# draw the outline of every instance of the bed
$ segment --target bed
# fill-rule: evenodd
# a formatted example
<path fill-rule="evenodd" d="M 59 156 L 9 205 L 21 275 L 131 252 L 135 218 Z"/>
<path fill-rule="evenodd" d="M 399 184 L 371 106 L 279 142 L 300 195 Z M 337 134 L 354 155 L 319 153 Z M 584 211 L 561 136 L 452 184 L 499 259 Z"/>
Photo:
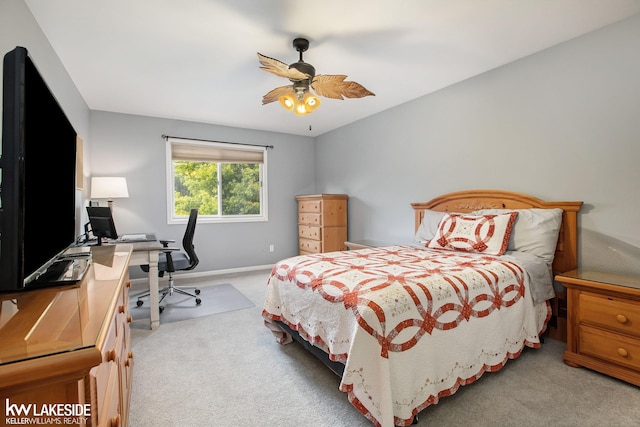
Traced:
<path fill-rule="evenodd" d="M 446 194 L 424 203 L 412 203 L 415 215 L 415 238 L 412 244 L 368 248 L 357 250 L 297 256 L 280 261 L 272 268 L 262 313 L 265 324 L 282 345 L 296 340 L 319 357 L 341 378 L 340 389 L 346 393 L 351 404 L 375 425 L 385 427 L 410 425 L 421 410 L 456 392 L 460 386 L 474 382 L 486 372 L 499 371 L 508 360 L 517 358 L 525 347 L 538 348 L 551 314 L 550 300 L 554 295 L 552 275 L 575 268 L 577 263 L 577 215 L 582 202 L 547 202 L 524 194 L 493 190 L 471 190 Z"/>

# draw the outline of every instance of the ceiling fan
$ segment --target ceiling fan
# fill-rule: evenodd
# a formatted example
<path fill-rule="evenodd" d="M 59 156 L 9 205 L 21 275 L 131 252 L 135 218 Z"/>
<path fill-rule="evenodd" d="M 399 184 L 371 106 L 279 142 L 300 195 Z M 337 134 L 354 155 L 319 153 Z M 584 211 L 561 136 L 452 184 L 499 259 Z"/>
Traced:
<path fill-rule="evenodd" d="M 288 78 L 293 84 L 276 88 L 263 96 L 262 104 L 264 105 L 278 100 L 284 108 L 298 115 L 304 115 L 313 111 L 320 105 L 320 101 L 309 89 L 313 89 L 317 95 L 333 99 L 358 98 L 375 95 L 357 82 L 346 81 L 347 75 L 316 75 L 314 66 L 303 61 L 303 52 L 308 51 L 309 41 L 303 38 L 295 38 L 292 45 L 299 53 L 299 60 L 289 65 L 261 54 L 257 53 L 262 70 L 272 73 L 278 76 Z"/>

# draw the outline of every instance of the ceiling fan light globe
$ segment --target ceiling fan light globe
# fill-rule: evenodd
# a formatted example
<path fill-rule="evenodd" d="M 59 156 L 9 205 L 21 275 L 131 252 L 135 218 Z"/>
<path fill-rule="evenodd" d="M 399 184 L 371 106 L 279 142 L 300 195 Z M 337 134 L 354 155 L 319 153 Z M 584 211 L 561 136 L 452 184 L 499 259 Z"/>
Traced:
<path fill-rule="evenodd" d="M 304 96 L 303 100 L 304 106 L 305 104 L 305 109 L 309 112 L 313 112 L 320 104 L 320 99 L 312 94 L 308 92 Z"/>
<path fill-rule="evenodd" d="M 294 113 L 297 115 L 306 115 L 310 113 L 311 111 L 307 109 L 307 107 L 304 101 L 297 101 L 295 106 Z"/>
<path fill-rule="evenodd" d="M 284 108 L 289 111 L 293 111 L 296 105 L 297 100 L 294 94 L 292 93 L 290 94 L 284 95 L 279 97 L 279 101 L 280 103 L 283 107 Z"/>

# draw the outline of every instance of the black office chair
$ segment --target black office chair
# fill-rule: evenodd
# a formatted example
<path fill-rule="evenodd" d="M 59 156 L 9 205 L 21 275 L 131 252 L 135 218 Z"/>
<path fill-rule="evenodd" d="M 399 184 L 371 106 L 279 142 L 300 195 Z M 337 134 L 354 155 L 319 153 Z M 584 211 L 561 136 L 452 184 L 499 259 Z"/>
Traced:
<path fill-rule="evenodd" d="M 195 298 L 196 305 L 201 304 L 200 293 L 200 289 L 194 288 L 194 293 L 187 292 L 182 288 L 174 286 L 174 281 L 172 275 L 175 271 L 190 270 L 196 267 L 199 261 L 194 249 L 193 241 L 198 213 L 198 209 L 191 209 L 188 221 L 184 236 L 182 242 L 185 253 L 179 252 L 179 248 L 168 247 L 169 243 L 174 243 L 174 240 L 159 240 L 163 246 L 162 252 L 159 255 L 158 269 L 160 278 L 167 272 L 169 277 L 168 286 L 160 290 L 161 297 L 158 303 L 161 303 L 167 296 L 171 296 L 174 292 Z M 138 297 L 137 306 L 139 307 L 143 305 L 142 298 L 151 295 L 147 293 Z M 141 265 L 142 271 L 149 272 L 149 266 L 147 265 Z M 164 310 L 164 306 L 159 306 L 160 314 Z"/>

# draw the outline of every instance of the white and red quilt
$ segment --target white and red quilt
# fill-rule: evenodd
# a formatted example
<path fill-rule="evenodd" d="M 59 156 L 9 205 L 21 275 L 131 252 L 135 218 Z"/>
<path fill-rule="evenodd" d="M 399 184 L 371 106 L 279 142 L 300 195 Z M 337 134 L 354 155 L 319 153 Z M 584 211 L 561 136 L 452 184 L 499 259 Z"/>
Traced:
<path fill-rule="evenodd" d="M 273 320 L 284 322 L 311 343 L 327 352 L 331 360 L 345 363 L 340 389 L 348 394 L 350 402 L 377 426 L 409 425 L 419 411 L 456 391 L 458 387 L 476 381 L 484 372 L 499 370 L 508 359 L 518 357 L 524 346 L 540 347 L 540 338 L 551 313 L 549 302 L 533 303 L 527 271 L 511 258 L 405 246 L 388 247 L 300 256 L 283 260 L 275 265 L 270 276 L 263 311 L 265 323 L 282 344 L 289 342 L 290 338 Z"/>

